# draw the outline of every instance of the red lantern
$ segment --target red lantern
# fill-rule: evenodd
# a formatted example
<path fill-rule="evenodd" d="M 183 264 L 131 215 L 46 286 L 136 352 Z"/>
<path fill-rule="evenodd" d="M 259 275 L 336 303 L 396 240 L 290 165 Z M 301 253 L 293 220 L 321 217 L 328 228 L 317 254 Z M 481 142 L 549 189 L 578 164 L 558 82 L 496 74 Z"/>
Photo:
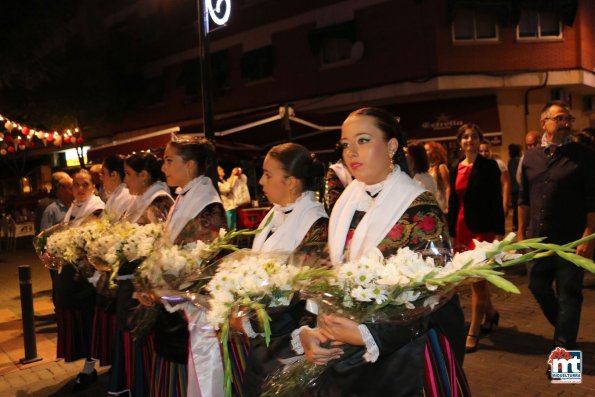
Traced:
<path fill-rule="evenodd" d="M 25 126 L 24 128 L 23 126 L 22 132 L 24 136 L 28 136 L 30 132 L 30 129 L 29 128 Z"/>
<path fill-rule="evenodd" d="M 5 149 L 0 149 L 0 155 L 5 155 L 7 154 L 7 150 Z"/>
<path fill-rule="evenodd" d="M 79 144 L 79 145 L 83 143 L 84 141 L 82 137 L 79 137 L 77 140 L 77 144 Z"/>
<path fill-rule="evenodd" d="M 20 150 L 24 150 L 26 149 L 26 145 L 25 144 L 22 144 L 18 145 L 19 149 Z"/>
<path fill-rule="evenodd" d="M 9 143 L 12 143 L 14 140 L 15 139 L 11 136 L 13 135 L 7 134 L 5 137 L 5 141 Z"/>
<path fill-rule="evenodd" d="M 15 150 L 13 146 L 9 146 L 7 150 L 9 151 L 7 152 L 13 153 Z"/>
<path fill-rule="evenodd" d="M 48 137 L 47 135 L 46 139 L 48 142 L 53 142 L 54 140 L 54 135 L 52 134 L 48 134 Z"/>
<path fill-rule="evenodd" d="M 71 137 L 69 135 L 65 135 L 63 139 L 63 143 L 66 144 L 70 143 L 71 141 Z"/>

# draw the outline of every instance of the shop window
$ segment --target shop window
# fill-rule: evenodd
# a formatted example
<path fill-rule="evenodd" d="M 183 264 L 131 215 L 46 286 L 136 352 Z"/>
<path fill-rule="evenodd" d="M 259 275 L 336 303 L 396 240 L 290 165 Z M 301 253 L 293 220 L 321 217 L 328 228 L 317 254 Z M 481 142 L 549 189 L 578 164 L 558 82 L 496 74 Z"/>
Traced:
<path fill-rule="evenodd" d="M 552 12 L 545 12 L 526 10 L 522 10 L 517 28 L 517 39 L 522 40 L 545 40 L 560 39 L 563 37 L 562 30 L 562 23 L 556 13 Z"/>
<path fill-rule="evenodd" d="M 247 52 L 241 56 L 241 76 L 243 80 L 251 82 L 261 80 L 273 76 L 274 58 L 273 50 L 272 46 L 267 46 Z"/>
<path fill-rule="evenodd" d="M 498 27 L 498 19 L 496 15 L 475 10 L 467 9 L 462 9 L 457 12 L 452 25 L 452 36 L 454 42 L 464 42 L 497 41 L 499 32 Z"/>

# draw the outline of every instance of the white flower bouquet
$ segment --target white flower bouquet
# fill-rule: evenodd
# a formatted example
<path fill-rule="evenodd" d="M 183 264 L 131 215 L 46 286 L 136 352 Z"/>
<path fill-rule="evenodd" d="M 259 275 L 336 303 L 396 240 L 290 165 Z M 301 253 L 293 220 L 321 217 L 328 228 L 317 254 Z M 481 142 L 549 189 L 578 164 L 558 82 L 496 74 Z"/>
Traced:
<path fill-rule="evenodd" d="M 68 264 L 76 266 L 84 260 L 88 243 L 98 239 L 109 225 L 109 221 L 102 219 L 95 219 L 82 225 L 75 227 L 63 224 L 56 225 L 40 233 L 34 240 L 34 246 L 38 255 L 46 267 L 60 271 L 63 266 Z"/>
<path fill-rule="evenodd" d="M 231 395 L 231 364 L 228 348 L 230 325 L 230 318 L 233 313 L 245 309 L 254 312 L 263 330 L 266 343 L 270 342 L 271 333 L 270 320 L 267 309 L 288 306 L 292 299 L 293 295 L 313 280 L 325 280 L 331 273 L 328 268 L 319 267 L 301 266 L 291 263 L 291 255 L 284 253 L 270 253 L 262 254 L 249 251 L 241 251 L 225 258 L 219 266 L 217 272 L 206 287 L 211 296 L 208 312 L 208 320 L 214 328 L 220 330 L 220 336 L 223 350 L 225 373 L 225 391 L 227 396 Z"/>
<path fill-rule="evenodd" d="M 500 269 L 516 265 L 545 256 L 558 255 L 595 274 L 595 263 L 574 253 L 576 246 L 595 237 L 595 234 L 567 245 L 546 244 L 541 237 L 514 243 L 515 235 L 511 233 L 501 242 L 497 240 L 491 243 L 475 241 L 476 249 L 456 254 L 451 260 L 438 264 L 430 257 L 426 257 L 407 248 L 399 249 L 395 255 L 385 259 L 379 250 L 375 250 L 355 261 L 342 264 L 334 268 L 334 277 L 327 282 L 314 282 L 304 288 L 303 293 L 318 302 L 319 314 L 331 313 L 352 319 L 357 322 L 386 322 L 407 323 L 427 315 L 447 301 L 460 283 L 469 279 L 485 279 L 499 288 L 512 293 L 519 293 L 518 288 L 504 277 Z M 302 392 L 326 369 L 303 359 L 279 371 L 269 380 L 263 389 L 263 396 L 293 396 Z M 523 254 L 516 252 L 529 250 Z M 356 351 L 348 346 L 350 352 Z"/>

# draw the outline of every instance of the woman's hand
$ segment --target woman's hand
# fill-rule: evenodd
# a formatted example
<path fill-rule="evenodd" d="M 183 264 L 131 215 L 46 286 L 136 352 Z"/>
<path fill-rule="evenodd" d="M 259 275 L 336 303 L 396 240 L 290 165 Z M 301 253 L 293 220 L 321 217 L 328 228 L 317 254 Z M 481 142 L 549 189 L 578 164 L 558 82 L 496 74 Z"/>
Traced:
<path fill-rule="evenodd" d="M 355 346 L 361 346 L 365 345 L 360 332 L 358 328 L 359 324 L 351 320 L 344 317 L 333 315 L 320 315 L 318 318 L 318 323 L 321 329 L 322 334 L 331 340 Z"/>
<path fill-rule="evenodd" d="M 326 365 L 329 361 L 340 358 L 343 353 L 342 349 L 338 348 L 332 348 L 328 349 L 320 346 L 321 343 L 326 343 L 329 339 L 322 334 L 318 328 L 314 329 L 310 329 L 304 328 L 300 333 L 300 340 L 307 360 L 317 365 Z"/>

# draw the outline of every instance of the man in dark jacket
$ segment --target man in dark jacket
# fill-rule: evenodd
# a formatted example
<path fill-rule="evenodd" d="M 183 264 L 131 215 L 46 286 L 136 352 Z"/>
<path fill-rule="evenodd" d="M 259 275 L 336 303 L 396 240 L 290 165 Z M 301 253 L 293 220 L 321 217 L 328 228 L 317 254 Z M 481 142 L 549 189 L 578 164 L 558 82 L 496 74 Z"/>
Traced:
<path fill-rule="evenodd" d="M 595 231 L 595 158 L 592 151 L 574 142 L 566 143 L 571 131 L 571 126 L 574 119 L 571 115 L 569 107 L 564 102 L 549 102 L 543 109 L 540 122 L 544 132 L 540 146 L 526 152 L 521 167 L 521 183 L 519 197 L 519 240 L 529 237 L 547 237 L 546 241 L 559 244 L 564 244 L 578 239 Z M 536 261 L 531 268 L 529 287 L 547 319 L 555 328 L 553 345 L 569 349 L 575 349 L 580 319 L 582 300 L 583 269 L 555 255 Z M 593 255 L 594 241 L 577 246 L 576 254 L 589 258 Z M 556 292 L 552 286 L 554 280 L 556 284 Z M 525 232 L 528 224 L 527 237 Z"/>

